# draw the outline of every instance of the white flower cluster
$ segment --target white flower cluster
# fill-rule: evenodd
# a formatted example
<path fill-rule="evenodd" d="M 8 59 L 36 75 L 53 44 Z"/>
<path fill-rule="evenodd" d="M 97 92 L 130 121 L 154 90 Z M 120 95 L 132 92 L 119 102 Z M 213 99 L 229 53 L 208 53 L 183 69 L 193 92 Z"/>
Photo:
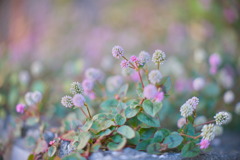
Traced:
<path fill-rule="evenodd" d="M 162 78 L 162 75 L 160 71 L 158 70 L 153 70 L 149 73 L 148 77 L 150 81 L 152 84 L 156 84 L 160 82 Z"/>
<path fill-rule="evenodd" d="M 142 64 L 145 64 L 151 60 L 151 57 L 149 53 L 145 51 L 141 51 L 139 54 L 139 59 Z"/>
<path fill-rule="evenodd" d="M 124 49 L 120 46 L 114 46 L 112 49 L 112 53 L 113 57 L 117 58 L 118 59 L 124 55 Z"/>
<path fill-rule="evenodd" d="M 197 97 L 193 97 L 186 102 L 186 103 L 181 106 L 180 111 L 182 116 L 186 118 L 189 116 L 191 116 L 196 109 L 197 104 L 198 106 L 199 100 Z"/>
<path fill-rule="evenodd" d="M 201 135 L 203 138 L 204 139 L 210 141 L 214 139 L 215 135 L 215 125 L 213 124 L 207 124 L 209 125 L 204 125 L 201 131 Z"/>
<path fill-rule="evenodd" d="M 27 92 L 25 95 L 25 100 L 28 106 L 32 106 L 37 104 L 38 103 L 42 100 L 42 96 L 41 92 L 37 91 L 33 92 Z"/>
<path fill-rule="evenodd" d="M 157 65 L 158 64 L 162 64 L 166 59 L 166 55 L 163 51 L 159 50 L 155 50 L 155 52 L 153 54 L 152 61 Z"/>
<path fill-rule="evenodd" d="M 181 115 L 186 118 L 187 118 L 187 117 L 192 115 L 194 111 L 194 108 L 188 103 L 186 103 L 182 105 L 180 109 Z"/>
<path fill-rule="evenodd" d="M 214 117 L 217 125 L 221 125 L 229 123 L 231 120 L 231 114 L 227 112 L 220 112 L 218 113 L 214 116 Z"/>
<path fill-rule="evenodd" d="M 223 127 L 221 126 L 215 126 L 215 136 L 219 136 L 223 134 Z"/>
<path fill-rule="evenodd" d="M 82 86 L 81 83 L 77 82 L 73 82 L 71 85 L 70 91 L 73 95 L 78 94 L 82 94 L 84 91 Z"/>
<path fill-rule="evenodd" d="M 69 108 L 73 107 L 73 103 L 72 98 L 71 96 L 66 96 L 62 97 L 61 101 L 62 105 L 68 108 Z"/>
<path fill-rule="evenodd" d="M 191 97 L 193 98 L 189 99 L 186 103 L 190 104 L 194 109 L 195 111 L 196 109 L 196 108 L 199 103 L 199 98 L 195 97 Z"/>

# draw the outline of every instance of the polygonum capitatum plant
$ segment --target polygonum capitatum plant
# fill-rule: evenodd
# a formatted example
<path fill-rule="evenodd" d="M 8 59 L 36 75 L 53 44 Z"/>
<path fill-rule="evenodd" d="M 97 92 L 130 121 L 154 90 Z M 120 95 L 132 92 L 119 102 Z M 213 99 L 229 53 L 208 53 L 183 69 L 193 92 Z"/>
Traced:
<path fill-rule="evenodd" d="M 150 54 L 144 51 L 140 52 L 139 56 L 133 55 L 128 59 L 125 55 L 124 49 L 120 46 L 114 46 L 112 50 L 112 54 L 116 59 L 120 60 L 120 67 L 124 70 L 133 71 L 137 73 L 138 78 L 136 83 L 135 96 L 128 96 L 128 89 L 129 85 L 124 83 L 121 76 L 114 76 L 106 80 L 106 87 L 104 87 L 104 75 L 101 70 L 93 68 L 88 69 L 85 73 L 85 79 L 81 82 L 73 82 L 70 89 L 71 95 L 64 96 L 61 101 L 62 105 L 70 109 L 79 109 L 85 117 L 83 125 L 59 135 L 58 138 L 50 142 L 46 157 L 56 157 L 60 143 L 59 139 L 70 142 L 69 146 L 72 150 L 72 156 L 88 157 L 90 153 L 99 150 L 120 150 L 127 146 L 141 151 L 145 151 L 152 154 L 160 154 L 171 151 L 177 152 L 181 152 L 183 157 L 194 157 L 201 153 L 202 150 L 207 149 L 211 142 L 215 136 L 215 129 L 216 125 L 220 125 L 228 123 L 232 116 L 226 112 L 220 112 L 214 116 L 214 119 L 204 123 L 196 125 L 194 123 L 197 113 L 199 101 L 198 97 L 193 97 L 186 101 L 179 109 L 182 117 L 177 124 L 180 129 L 177 131 L 172 131 L 161 127 L 159 113 L 164 106 L 162 102 L 169 94 L 171 82 L 170 78 L 161 74 L 160 67 L 166 59 L 166 55 L 162 50 L 157 50 L 152 54 L 152 59 Z M 101 100 L 99 113 L 94 114 L 90 107 L 92 106 L 87 99 L 91 101 L 96 100 Z M 18 109 L 20 113 L 24 107 L 20 105 Z M 150 70 L 151 62 L 155 68 Z M 199 133 L 196 128 L 203 127 Z M 106 94 L 107 90 L 114 94 Z"/>

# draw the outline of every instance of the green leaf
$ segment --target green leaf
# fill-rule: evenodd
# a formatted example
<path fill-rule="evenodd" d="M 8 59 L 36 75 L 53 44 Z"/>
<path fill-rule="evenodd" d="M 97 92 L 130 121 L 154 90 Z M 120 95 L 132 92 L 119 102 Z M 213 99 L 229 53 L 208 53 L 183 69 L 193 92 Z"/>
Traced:
<path fill-rule="evenodd" d="M 104 137 L 102 136 L 106 136 L 112 133 L 112 130 L 110 129 L 106 129 L 108 130 L 102 131 L 99 133 L 99 136 Z"/>
<path fill-rule="evenodd" d="M 131 144 L 137 145 L 139 143 L 140 139 L 140 135 L 136 130 L 135 133 L 135 137 L 131 139 L 128 139 L 128 142 Z"/>
<path fill-rule="evenodd" d="M 125 110 L 125 114 L 126 118 L 131 118 L 135 116 L 136 116 L 140 109 L 139 107 L 135 108 L 126 107 L 128 108 Z"/>
<path fill-rule="evenodd" d="M 147 152 L 151 154 L 159 154 L 160 153 L 160 149 L 161 149 L 160 143 L 153 143 L 147 146 Z"/>
<path fill-rule="evenodd" d="M 117 114 L 115 117 L 115 121 L 117 124 L 118 125 L 123 125 L 126 121 L 126 117 L 122 116 L 121 114 Z"/>
<path fill-rule="evenodd" d="M 93 121 L 91 120 L 87 120 L 84 125 L 81 129 L 84 131 L 88 131 L 91 127 L 93 123 Z"/>
<path fill-rule="evenodd" d="M 93 144 L 91 148 L 91 152 L 96 152 L 100 149 L 101 145 L 102 144 L 97 143 L 95 144 Z"/>
<path fill-rule="evenodd" d="M 61 136 L 61 139 L 69 141 L 71 141 L 75 140 L 75 138 L 77 135 L 77 133 L 73 130 L 71 130 Z"/>
<path fill-rule="evenodd" d="M 164 138 L 170 134 L 170 131 L 166 129 L 161 129 L 157 131 L 154 135 L 154 142 L 162 142 Z"/>
<path fill-rule="evenodd" d="M 137 144 L 136 149 L 139 150 L 146 150 L 148 145 L 151 143 L 151 139 L 147 139 L 149 140 L 144 140 Z"/>
<path fill-rule="evenodd" d="M 107 146 L 109 150 L 114 150 L 112 151 L 120 150 L 126 145 L 127 139 L 124 137 L 119 136 L 121 135 L 116 135 L 113 137 L 112 138 L 114 142 L 107 143 L 109 144 Z"/>
<path fill-rule="evenodd" d="M 173 132 L 173 133 L 166 137 L 163 143 L 166 144 L 168 144 L 168 148 L 174 148 L 178 146 L 182 143 L 183 139 L 184 138 L 177 133 L 178 132 Z"/>
<path fill-rule="evenodd" d="M 111 127 L 112 126 L 116 125 L 115 124 L 113 121 L 109 120 L 106 120 L 98 119 L 94 121 L 92 126 L 92 130 L 93 129 L 95 133 L 97 133 L 101 131 L 105 130 Z"/>
<path fill-rule="evenodd" d="M 34 160 L 34 154 L 31 154 L 29 155 L 27 160 Z"/>
<path fill-rule="evenodd" d="M 160 111 L 162 107 L 162 103 L 153 103 L 149 100 L 145 100 L 143 103 L 143 108 L 146 113 L 153 117 Z"/>
<path fill-rule="evenodd" d="M 141 128 L 139 131 L 139 132 L 141 139 L 147 139 L 151 138 L 156 130 L 155 128 Z"/>
<path fill-rule="evenodd" d="M 181 154 L 183 157 L 194 157 L 200 154 L 201 150 L 200 150 L 199 146 L 198 146 L 193 142 L 191 142 L 185 145 L 184 146 L 182 149 Z"/>
<path fill-rule="evenodd" d="M 90 141 L 91 135 L 89 132 L 80 132 L 79 135 L 79 144 L 77 148 L 79 150 L 83 149 L 88 143 L 89 139 Z"/>
<path fill-rule="evenodd" d="M 167 92 L 171 89 L 171 79 L 168 75 L 167 77 L 163 77 L 160 83 L 162 85 L 163 85 L 164 90 Z"/>
<path fill-rule="evenodd" d="M 137 94 L 139 97 L 144 98 L 143 91 L 143 89 L 141 83 L 138 83 L 136 90 Z"/>
<path fill-rule="evenodd" d="M 130 108 L 135 108 L 139 106 L 139 101 L 137 100 L 135 100 L 130 103 Z"/>
<path fill-rule="evenodd" d="M 188 124 L 184 126 L 184 133 L 191 136 L 195 136 L 195 129 L 191 123 L 188 123 Z"/>
<path fill-rule="evenodd" d="M 66 156 L 61 159 L 64 160 L 85 160 L 87 159 L 79 155 L 81 154 L 78 153 L 73 153 L 71 154 Z"/>
<path fill-rule="evenodd" d="M 119 102 L 115 99 L 111 99 L 107 100 L 101 103 L 100 106 L 103 110 L 111 110 L 111 108 L 113 108 L 117 107 L 118 103 Z"/>
<path fill-rule="evenodd" d="M 118 133 L 124 136 L 129 139 L 131 139 L 135 137 L 135 132 L 131 127 L 124 125 L 120 127 L 117 129 L 117 131 Z"/>
<path fill-rule="evenodd" d="M 48 156 L 51 157 L 55 154 L 57 149 L 56 150 L 56 146 L 52 146 L 48 148 Z"/>
<path fill-rule="evenodd" d="M 92 119 L 92 121 L 99 120 L 99 119 L 104 120 L 106 120 L 113 119 L 115 115 L 114 115 L 110 113 L 101 113 L 94 115 Z"/>
<path fill-rule="evenodd" d="M 152 127 L 160 127 L 160 123 L 158 119 L 154 119 L 154 118 L 149 116 L 142 113 L 140 113 L 137 117 L 139 121 L 140 121 L 145 124 Z"/>

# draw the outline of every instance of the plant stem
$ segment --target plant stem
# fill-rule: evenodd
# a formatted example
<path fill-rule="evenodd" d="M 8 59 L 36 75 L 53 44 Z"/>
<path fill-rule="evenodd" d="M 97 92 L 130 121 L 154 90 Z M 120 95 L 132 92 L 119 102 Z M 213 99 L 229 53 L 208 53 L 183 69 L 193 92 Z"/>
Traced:
<path fill-rule="evenodd" d="M 160 63 L 158 63 L 158 70 L 160 70 Z"/>
<path fill-rule="evenodd" d="M 140 102 L 140 104 L 141 106 L 144 101 L 145 100 L 147 99 L 145 98 L 143 98 Z"/>
<path fill-rule="evenodd" d="M 215 122 L 215 120 L 211 120 L 211 121 L 200 124 L 196 125 L 193 126 L 195 127 L 202 126 L 203 125 L 213 123 Z"/>
<path fill-rule="evenodd" d="M 87 118 L 89 117 L 87 115 L 81 107 L 80 106 L 80 109 L 82 112 L 86 117 Z"/>
<path fill-rule="evenodd" d="M 127 61 L 129 61 L 129 62 L 132 66 L 134 70 L 136 68 L 133 63 L 128 60 L 125 56 L 123 56 L 121 57 Z"/>
<path fill-rule="evenodd" d="M 91 116 L 89 108 L 87 104 L 86 103 L 84 104 L 86 107 L 90 118 L 92 119 L 92 116 Z"/>
<path fill-rule="evenodd" d="M 201 137 L 201 135 L 195 137 L 193 136 L 188 135 L 181 133 L 179 134 L 182 136 L 188 137 L 193 139 L 197 139 Z"/>
<path fill-rule="evenodd" d="M 142 87 L 144 90 L 144 84 L 142 80 L 142 76 L 141 75 L 140 70 L 138 70 L 138 74 L 141 82 Z"/>

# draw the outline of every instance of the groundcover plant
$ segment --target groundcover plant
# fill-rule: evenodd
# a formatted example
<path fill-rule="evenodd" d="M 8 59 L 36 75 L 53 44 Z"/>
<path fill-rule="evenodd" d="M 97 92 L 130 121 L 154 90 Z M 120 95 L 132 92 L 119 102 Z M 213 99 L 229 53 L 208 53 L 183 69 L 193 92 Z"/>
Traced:
<path fill-rule="evenodd" d="M 63 97 L 61 101 L 62 105 L 72 110 L 80 110 L 85 117 L 83 125 L 79 125 L 71 130 L 56 131 L 55 136 L 50 142 L 46 142 L 43 138 L 44 126 L 41 130 L 41 135 L 36 147 L 28 159 L 39 159 L 37 158 L 50 159 L 58 158 L 69 159 L 73 158 L 80 159 L 86 159 L 94 152 L 100 150 L 104 151 L 108 150 L 117 151 L 125 147 L 129 147 L 152 154 L 161 154 L 165 152 L 181 152 L 182 157 L 193 157 L 198 155 L 203 151 L 207 149 L 215 136 L 215 127 L 228 123 L 231 119 L 231 115 L 227 112 L 222 111 L 218 113 L 209 121 L 202 124 L 194 125 L 194 121 L 197 116 L 198 104 L 201 103 L 197 97 L 193 97 L 189 99 L 179 108 L 182 119 L 178 121 L 179 130 L 175 131 L 170 131 L 169 129 L 161 127 L 159 113 L 163 107 L 162 101 L 169 96 L 169 92 L 171 85 L 170 77 L 161 75 L 160 67 L 166 59 L 166 54 L 160 50 L 156 50 L 151 57 L 149 53 L 144 51 L 140 52 L 139 56 L 132 55 L 129 59 L 125 57 L 123 48 L 119 46 L 114 46 L 112 50 L 112 55 L 117 59 L 121 59 L 120 65 L 124 73 L 136 72 L 140 83 L 136 82 L 135 96 L 128 96 L 128 84 L 123 84 L 121 77 L 114 76 L 107 80 L 106 87 L 103 84 L 104 74 L 101 70 L 92 68 L 86 70 L 85 75 L 86 78 L 81 82 L 73 82 L 70 88 L 70 94 Z M 41 95 L 38 91 L 26 94 L 26 104 L 18 104 L 16 107 L 17 112 L 23 114 L 29 114 L 32 106 L 41 100 Z M 98 113 L 94 113 L 87 102 L 96 100 L 99 95 L 101 102 Z M 59 155 L 62 149 L 61 144 L 66 141 L 70 144 L 64 149 L 69 151 L 67 155 Z M 114 96 L 109 96 L 104 92 L 105 88 L 109 90 L 118 90 Z M 149 70 L 149 63 L 154 63 L 155 69 Z"/>

